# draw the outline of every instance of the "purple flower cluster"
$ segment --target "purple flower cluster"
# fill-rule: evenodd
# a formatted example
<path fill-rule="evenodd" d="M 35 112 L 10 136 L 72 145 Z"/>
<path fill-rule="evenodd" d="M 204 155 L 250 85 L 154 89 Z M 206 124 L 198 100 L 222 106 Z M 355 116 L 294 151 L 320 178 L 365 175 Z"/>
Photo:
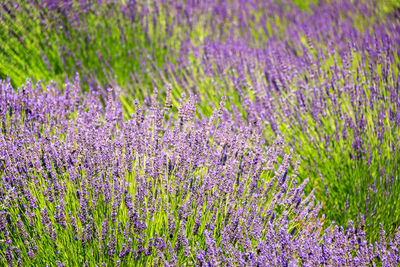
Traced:
<path fill-rule="evenodd" d="M 149 264 L 174 266 L 182 264 L 244 266 L 278 266 L 359 265 L 380 264 L 390 266 L 399 265 L 400 228 L 393 239 L 387 237 L 382 229 L 382 239 L 374 243 L 368 243 L 362 224 L 356 226 L 351 223 L 345 228 L 327 222 L 318 215 L 322 205 L 315 201 L 313 193 L 306 195 L 303 190 L 308 180 L 301 184 L 297 183 L 296 175 L 299 164 L 298 157 L 286 148 L 281 136 L 271 144 L 266 144 L 262 134 L 254 124 L 236 121 L 222 103 L 208 121 L 195 119 L 195 96 L 181 99 L 178 118 L 171 116 L 169 106 L 153 100 L 150 106 L 137 107 L 130 120 L 123 121 L 118 90 L 110 90 L 106 93 L 82 93 L 77 79 L 61 91 L 54 85 L 44 86 L 40 83 L 33 85 L 29 81 L 15 92 L 8 80 L 0 82 L 1 159 L 0 216 L 1 261 L 10 265 L 54 263 L 68 265 L 99 264 L 116 265 Z"/>

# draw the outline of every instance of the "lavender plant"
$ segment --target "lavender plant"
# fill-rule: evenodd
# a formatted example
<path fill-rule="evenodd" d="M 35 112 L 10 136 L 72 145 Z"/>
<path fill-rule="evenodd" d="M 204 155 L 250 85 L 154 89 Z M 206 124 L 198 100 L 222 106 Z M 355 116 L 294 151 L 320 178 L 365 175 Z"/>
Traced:
<path fill-rule="evenodd" d="M 324 229 L 324 217 L 317 216 L 322 204 L 316 203 L 313 193 L 306 195 L 303 191 L 307 181 L 299 185 L 295 179 L 300 163 L 291 151 L 287 151 L 282 137 L 267 147 L 260 131 L 252 125 L 239 126 L 225 108 L 223 102 L 209 120 L 195 120 L 196 104 L 193 96 L 181 100 L 178 119 L 170 119 L 168 103 L 161 105 L 154 94 L 150 107 L 137 107 L 137 112 L 127 121 L 122 121 L 122 109 L 118 99 L 118 90 L 110 90 L 105 97 L 105 105 L 100 103 L 98 93 L 81 93 L 78 80 L 66 84 L 64 93 L 53 85 L 45 86 L 40 83 L 32 85 L 29 81 L 16 92 L 8 81 L 1 81 L 1 149 L 2 153 L 1 186 L 1 262 L 10 265 L 130 265 L 134 264 L 171 265 L 193 264 L 200 265 L 341 265 L 372 264 L 394 265 L 399 263 L 400 228 L 393 240 L 382 231 L 382 239 L 373 244 L 367 242 L 363 226 L 350 223 L 346 229 L 329 223 Z"/>

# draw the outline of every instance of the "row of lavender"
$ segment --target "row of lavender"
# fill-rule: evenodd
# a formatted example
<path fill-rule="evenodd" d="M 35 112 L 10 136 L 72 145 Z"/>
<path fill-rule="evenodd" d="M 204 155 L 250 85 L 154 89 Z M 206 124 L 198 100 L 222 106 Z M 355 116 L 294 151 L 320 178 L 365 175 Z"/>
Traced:
<path fill-rule="evenodd" d="M 192 264 L 201 265 L 280 265 L 284 266 L 311 265 L 366 265 L 376 262 L 386 266 L 399 264 L 400 228 L 392 241 L 381 229 L 381 239 L 374 244 L 367 242 L 362 223 L 357 227 L 350 222 L 346 228 L 325 222 L 318 214 L 321 205 L 315 202 L 313 194 L 305 195 L 304 190 L 307 181 L 298 185 L 296 176 L 300 163 L 279 137 L 271 146 L 266 146 L 263 136 L 252 124 L 239 126 L 222 104 L 209 120 L 198 120 L 194 118 L 196 104 L 194 98 L 182 99 L 178 119 L 170 119 L 168 98 L 164 106 L 154 101 L 150 108 L 139 108 L 129 121 L 122 121 L 122 108 L 114 91 L 104 95 L 105 107 L 101 104 L 97 93 L 82 94 L 78 81 L 67 84 L 63 93 L 53 85 L 48 86 L 27 84 L 16 92 L 6 80 L 0 83 L 1 123 L 1 206 L 0 221 L 2 262 L 12 266 L 55 264 L 62 266 L 94 265 L 113 266 L 137 264 L 172 265 Z"/>
<path fill-rule="evenodd" d="M 146 263 L 158 265 L 184 263 L 242 265 L 339 265 L 398 264 L 399 250 L 398 228 L 400 224 L 399 141 L 400 110 L 399 81 L 400 26 L 397 13 L 382 17 L 377 5 L 368 1 L 321 2 L 306 13 L 290 4 L 278 5 L 273 1 L 157 1 L 153 2 L 117 1 L 30 1 L 28 5 L 22 1 L 20 6 L 4 5 L 0 18 L 17 20 L 22 11 L 31 10 L 28 20 L 37 21 L 29 30 L 43 29 L 47 37 L 36 45 L 23 35 L 10 44 L 9 51 L 40 47 L 39 60 L 24 66 L 36 78 L 62 80 L 79 72 L 82 80 L 67 84 L 63 94 L 63 84 L 34 88 L 28 83 L 13 96 L 11 85 L 4 80 L 1 87 L 2 137 L 2 184 L 3 236 L 1 245 L 4 262 L 42 265 L 48 262 L 70 265 L 116 264 Z M 161 88 L 161 95 L 168 97 L 165 106 L 159 106 L 155 91 L 152 97 L 146 97 L 154 87 Z M 125 109 L 123 117 L 118 90 L 102 91 L 110 84 L 124 89 L 121 99 Z M 20 69 L 7 75 L 24 79 L 22 64 Z M 129 92 L 144 101 L 144 108 L 135 103 Z M 18 64 L 35 57 L 35 51 L 25 59 L 15 60 Z M 90 93 L 81 95 L 79 88 L 88 86 Z M 188 103 L 181 98 L 182 91 L 189 95 Z M 18 29 L 10 31 L 10 36 L 21 34 Z M 217 113 L 210 112 L 215 106 L 220 108 Z M 195 105 L 200 108 L 195 120 Z M 285 149 L 285 141 L 292 150 Z"/>

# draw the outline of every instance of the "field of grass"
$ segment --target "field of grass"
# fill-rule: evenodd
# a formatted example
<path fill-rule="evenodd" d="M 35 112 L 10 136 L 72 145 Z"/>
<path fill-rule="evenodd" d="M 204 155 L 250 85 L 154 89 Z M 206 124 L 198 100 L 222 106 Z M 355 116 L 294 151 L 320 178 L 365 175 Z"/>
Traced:
<path fill-rule="evenodd" d="M 100 266 L 165 265 L 236 266 L 396 266 L 400 265 L 400 6 L 399 1 L 346 0 L 304 1 L 290 0 L 246 1 L 239 0 L 173 1 L 5 0 L 0 9 L 0 264 L 12 266 Z"/>

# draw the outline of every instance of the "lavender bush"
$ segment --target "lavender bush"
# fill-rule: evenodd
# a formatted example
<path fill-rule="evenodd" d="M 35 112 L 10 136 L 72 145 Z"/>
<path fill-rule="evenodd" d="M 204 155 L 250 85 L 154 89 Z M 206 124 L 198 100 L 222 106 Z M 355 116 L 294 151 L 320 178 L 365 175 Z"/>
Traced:
<path fill-rule="evenodd" d="M 239 126 L 222 104 L 209 120 L 195 120 L 196 104 L 194 98 L 182 99 L 178 119 L 170 119 L 168 101 L 162 106 L 154 96 L 150 107 L 137 107 L 137 112 L 127 121 L 122 121 L 122 112 L 116 89 L 107 93 L 104 107 L 96 93 L 82 94 L 78 81 L 66 84 L 64 93 L 52 85 L 44 87 L 41 83 L 34 85 L 28 82 L 15 93 L 9 81 L 1 81 L 1 148 L 2 153 L 1 221 L 1 262 L 10 265 L 43 265 L 49 263 L 60 265 L 130 265 L 134 264 L 175 265 L 189 264 L 204 265 L 280 265 L 284 266 L 311 265 L 366 265 L 372 263 L 394 265 L 399 264 L 400 228 L 393 239 L 386 239 L 382 229 L 382 239 L 373 244 L 367 242 L 362 224 L 356 227 L 350 222 L 346 229 L 327 222 L 318 215 L 321 205 L 315 202 L 313 194 L 304 194 L 306 181 L 299 185 L 295 179 L 300 163 L 279 137 L 271 146 L 266 146 L 261 134 L 253 125 Z"/>

